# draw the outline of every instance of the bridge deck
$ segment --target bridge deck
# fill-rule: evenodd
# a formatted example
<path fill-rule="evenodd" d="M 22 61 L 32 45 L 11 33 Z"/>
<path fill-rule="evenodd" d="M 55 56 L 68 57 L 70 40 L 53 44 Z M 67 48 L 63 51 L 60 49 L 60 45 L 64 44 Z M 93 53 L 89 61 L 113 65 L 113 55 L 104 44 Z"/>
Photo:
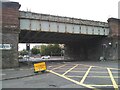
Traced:
<path fill-rule="evenodd" d="M 41 31 L 46 32 L 51 32 L 66 33 L 79 34 L 96 35 L 107 35 L 109 34 L 109 30 L 108 25 L 107 23 L 103 22 L 88 20 L 79 19 L 73 18 L 63 17 L 50 15 L 44 14 L 40 14 L 29 12 L 20 11 L 20 29 L 23 30 Z"/>

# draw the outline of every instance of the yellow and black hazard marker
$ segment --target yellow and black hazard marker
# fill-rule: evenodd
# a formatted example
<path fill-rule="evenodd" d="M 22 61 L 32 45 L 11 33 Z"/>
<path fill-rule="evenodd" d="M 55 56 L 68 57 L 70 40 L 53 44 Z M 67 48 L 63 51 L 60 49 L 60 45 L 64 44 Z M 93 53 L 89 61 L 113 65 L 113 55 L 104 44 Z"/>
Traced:
<path fill-rule="evenodd" d="M 34 66 L 34 73 L 43 72 L 45 72 L 47 68 L 46 65 L 46 63 L 45 62 L 41 62 L 39 63 L 35 63 Z"/>

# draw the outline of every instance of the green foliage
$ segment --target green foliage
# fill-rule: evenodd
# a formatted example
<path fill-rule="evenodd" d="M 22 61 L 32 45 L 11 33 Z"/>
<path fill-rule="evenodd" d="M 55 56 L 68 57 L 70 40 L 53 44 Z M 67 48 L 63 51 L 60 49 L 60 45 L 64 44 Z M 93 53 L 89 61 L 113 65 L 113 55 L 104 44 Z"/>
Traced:
<path fill-rule="evenodd" d="M 59 44 L 50 44 L 46 46 L 44 45 L 41 46 L 41 53 L 42 55 L 46 55 L 59 56 L 61 55 L 61 47 L 60 49 Z"/>
<path fill-rule="evenodd" d="M 45 55 L 46 54 L 46 50 L 47 46 L 43 45 L 41 45 L 41 55 Z"/>
<path fill-rule="evenodd" d="M 23 59 L 23 56 L 19 56 L 18 59 Z"/>
<path fill-rule="evenodd" d="M 27 52 L 24 48 L 24 50 L 20 51 L 19 52 L 20 55 L 25 56 L 23 55 L 28 55 L 28 50 Z"/>
<path fill-rule="evenodd" d="M 32 48 L 31 50 L 32 54 L 36 55 L 39 54 L 40 54 L 40 50 L 35 48 Z"/>

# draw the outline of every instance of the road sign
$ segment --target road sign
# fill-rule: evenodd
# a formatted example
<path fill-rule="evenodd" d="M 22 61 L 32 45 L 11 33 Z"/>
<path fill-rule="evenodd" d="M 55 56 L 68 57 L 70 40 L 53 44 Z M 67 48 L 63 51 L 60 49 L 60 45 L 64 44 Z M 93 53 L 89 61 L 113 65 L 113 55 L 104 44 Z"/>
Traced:
<path fill-rule="evenodd" d="M 41 62 L 39 63 L 35 63 L 34 66 L 34 71 L 37 72 L 41 72 L 46 70 L 46 63 L 45 62 Z"/>
<path fill-rule="evenodd" d="M 11 45 L 12 44 L 0 44 L 0 50 L 10 50 L 12 48 Z"/>

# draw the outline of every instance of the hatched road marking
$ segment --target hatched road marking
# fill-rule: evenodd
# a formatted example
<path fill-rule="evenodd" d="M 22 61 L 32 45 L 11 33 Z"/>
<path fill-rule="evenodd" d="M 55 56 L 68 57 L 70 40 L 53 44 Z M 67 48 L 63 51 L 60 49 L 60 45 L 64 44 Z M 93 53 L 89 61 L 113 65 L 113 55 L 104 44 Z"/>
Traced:
<path fill-rule="evenodd" d="M 92 67 L 91 65 L 85 74 L 80 82 L 81 83 L 83 83 L 85 80 L 90 71 Z"/>
<path fill-rule="evenodd" d="M 50 72 L 56 75 L 66 79 L 77 84 L 91 89 L 96 90 L 100 90 L 98 89 L 97 89 L 94 87 L 84 84 L 74 80 L 63 75 L 57 73 L 51 70 L 47 70 Z"/>
<path fill-rule="evenodd" d="M 58 76 L 68 80 L 69 81 L 70 81 L 78 85 L 80 85 L 87 88 L 95 90 L 98 90 L 97 87 L 102 87 L 100 88 L 105 87 L 113 87 L 114 89 L 115 90 L 119 90 L 119 88 L 115 80 L 115 78 L 118 79 L 120 78 L 119 76 L 114 76 L 112 75 L 120 72 L 114 72 L 114 71 L 112 72 L 111 70 L 120 70 L 120 69 L 115 68 L 103 67 L 97 66 L 93 66 L 81 64 L 72 64 L 68 65 L 70 64 L 65 64 L 63 65 L 62 65 L 58 67 L 54 68 L 50 70 L 47 70 L 50 72 Z M 111 80 L 109 81 L 112 81 L 112 83 L 110 86 L 109 82 L 107 86 L 107 83 L 105 84 L 98 85 L 101 84 L 99 82 L 95 81 L 96 82 L 100 84 L 97 84 L 96 83 L 94 84 L 90 82 L 89 84 L 83 83 L 86 81 L 86 77 L 87 79 L 91 78 L 95 78 L 98 79 L 102 78 L 104 81 L 104 77 L 106 80 L 107 78 Z M 76 80 L 72 79 L 74 78 L 78 78 L 78 79 L 82 78 L 80 81 L 80 82 Z M 74 65 L 73 67 L 69 68 L 67 66 L 67 65 L 71 66 L 69 65 Z M 57 70 L 57 72 L 54 70 L 58 69 L 62 68 L 62 71 L 61 70 L 59 71 Z M 69 70 L 63 71 L 65 67 L 66 68 Z M 98 74 L 108 74 L 109 75 L 104 75 L 104 76 Z M 59 74 L 59 72 L 65 72 L 63 74 Z M 95 76 L 93 75 L 96 73 L 99 75 Z M 84 75 L 80 75 L 81 73 L 85 73 Z M 88 69 L 86 70 L 81 70 L 83 69 L 86 68 Z M 99 71 L 100 68 L 102 71 L 103 72 Z M 78 73 L 78 75 L 77 75 L 73 73 Z M 92 75 L 89 75 L 90 72 Z M 72 73 L 72 75 L 68 75 L 70 74 Z M 107 71 L 104 71 L 102 70 L 106 70 Z M 78 66 L 83 66 L 81 67 L 80 67 Z M 94 69 L 96 71 L 93 71 Z M 84 66 L 86 67 L 82 67 Z M 79 68 L 83 68 L 81 69 Z M 92 68 L 93 70 L 91 70 Z M 78 70 L 75 70 L 76 69 Z"/>
<path fill-rule="evenodd" d="M 74 69 L 74 68 L 78 66 L 78 64 L 75 65 L 75 66 L 66 71 L 63 75 L 67 74 L 69 72 Z"/>
<path fill-rule="evenodd" d="M 114 90 L 118 90 L 118 86 L 115 80 L 114 79 L 113 75 L 112 74 L 112 73 L 108 67 L 107 70 L 108 68 L 108 72 L 110 76 L 111 80 L 113 84 L 113 87 L 116 89 Z"/>
<path fill-rule="evenodd" d="M 58 69 L 63 67 L 67 64 L 63 65 L 62 65 L 56 68 L 51 69 L 53 70 Z"/>

